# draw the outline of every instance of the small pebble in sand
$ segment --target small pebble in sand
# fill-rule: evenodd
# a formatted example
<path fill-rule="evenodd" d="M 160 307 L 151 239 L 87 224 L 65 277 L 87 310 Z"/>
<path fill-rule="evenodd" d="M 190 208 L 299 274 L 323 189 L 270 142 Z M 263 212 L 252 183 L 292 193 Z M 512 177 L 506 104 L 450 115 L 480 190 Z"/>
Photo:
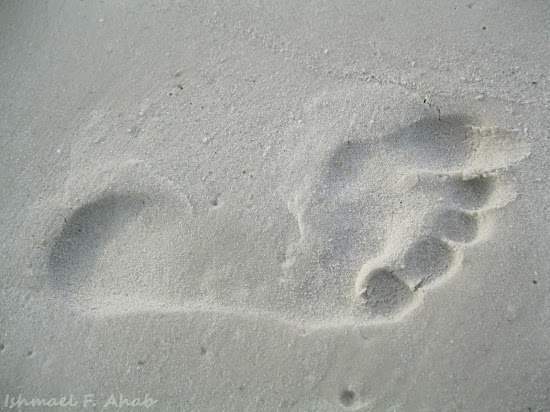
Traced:
<path fill-rule="evenodd" d="M 475 100 L 479 100 L 478 101 L 483 99 L 484 97 L 484 95 L 480 94 L 481 95 L 477 95 L 475 98 Z"/>

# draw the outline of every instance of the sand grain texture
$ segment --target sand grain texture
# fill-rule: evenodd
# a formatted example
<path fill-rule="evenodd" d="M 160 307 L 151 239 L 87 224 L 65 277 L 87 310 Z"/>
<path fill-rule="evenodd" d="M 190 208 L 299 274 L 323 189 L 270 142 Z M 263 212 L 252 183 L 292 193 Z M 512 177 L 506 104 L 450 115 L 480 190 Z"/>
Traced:
<path fill-rule="evenodd" d="M 548 195 L 550 121 L 548 5 L 542 2 L 517 3 L 490 1 L 451 5 L 444 2 L 320 3 L 102 3 L 84 2 L 5 3 L 0 4 L 0 118 L 2 195 L 0 199 L 1 273 L 0 397 L 57 398 L 71 394 L 81 403 L 85 394 L 94 394 L 99 411 L 111 395 L 157 399 L 156 410 L 548 410 L 550 406 L 550 305 Z"/>

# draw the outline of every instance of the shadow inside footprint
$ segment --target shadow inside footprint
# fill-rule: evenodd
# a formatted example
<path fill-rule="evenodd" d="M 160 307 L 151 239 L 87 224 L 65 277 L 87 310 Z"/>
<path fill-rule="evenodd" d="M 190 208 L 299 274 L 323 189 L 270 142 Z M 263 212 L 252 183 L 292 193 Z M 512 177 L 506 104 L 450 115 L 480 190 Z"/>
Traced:
<path fill-rule="evenodd" d="M 416 242 L 410 247 L 403 260 L 403 268 L 398 271 L 399 277 L 409 284 L 415 290 L 431 282 L 445 273 L 451 265 L 454 258 L 454 253 L 450 246 L 442 240 L 434 237 L 427 237 Z"/>
<path fill-rule="evenodd" d="M 383 268 L 374 270 L 367 280 L 366 286 L 359 296 L 364 302 L 364 307 L 370 316 L 377 317 L 382 317 L 389 318 L 397 314 L 410 305 L 413 297 L 413 293 L 410 288 L 391 272 Z"/>
<path fill-rule="evenodd" d="M 449 115 L 440 117 L 426 117 L 384 138 L 384 144 L 397 156 L 406 158 L 416 164 L 436 168 L 447 167 L 451 164 L 458 165 L 468 160 L 471 149 L 472 125 L 476 121 L 472 117 L 464 115 Z"/>
<path fill-rule="evenodd" d="M 474 210 L 480 209 L 488 203 L 496 188 L 494 177 L 478 175 L 468 178 L 464 178 L 459 174 L 426 173 L 419 176 L 418 188 L 422 190 L 426 193 L 432 193 L 463 209 Z"/>
<path fill-rule="evenodd" d="M 476 176 L 476 177 L 466 180 L 454 177 L 445 182 L 447 195 L 454 203 L 466 209 L 478 209 L 484 206 L 488 201 L 495 188 L 493 177 Z"/>
<path fill-rule="evenodd" d="M 435 217 L 433 224 L 435 234 L 442 238 L 460 243 L 468 243 L 474 240 L 478 231 L 478 223 L 476 217 L 469 213 L 458 210 L 449 209 L 441 212 Z"/>
<path fill-rule="evenodd" d="M 90 268 L 94 267 L 103 248 L 120 228 L 131 219 L 139 214 L 146 205 L 148 199 L 142 194 L 116 194 L 107 196 L 83 205 L 74 211 L 70 217 L 65 219 L 65 223 L 60 233 L 55 239 L 48 260 L 48 272 L 55 291 L 65 295 L 72 287 L 80 285 L 89 274 Z"/>

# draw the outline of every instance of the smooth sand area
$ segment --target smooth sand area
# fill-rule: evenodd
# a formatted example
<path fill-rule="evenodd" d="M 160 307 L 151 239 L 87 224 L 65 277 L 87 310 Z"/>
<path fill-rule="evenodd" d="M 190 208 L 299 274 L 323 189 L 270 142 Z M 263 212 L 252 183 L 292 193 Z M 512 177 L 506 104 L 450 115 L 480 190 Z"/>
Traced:
<path fill-rule="evenodd" d="M 290 2 L 106 2 L 86 1 L 0 2 L 0 248 L 0 407 L 38 410 L 335 411 L 550 411 L 550 72 L 550 3 L 543 1 L 448 1 Z"/>

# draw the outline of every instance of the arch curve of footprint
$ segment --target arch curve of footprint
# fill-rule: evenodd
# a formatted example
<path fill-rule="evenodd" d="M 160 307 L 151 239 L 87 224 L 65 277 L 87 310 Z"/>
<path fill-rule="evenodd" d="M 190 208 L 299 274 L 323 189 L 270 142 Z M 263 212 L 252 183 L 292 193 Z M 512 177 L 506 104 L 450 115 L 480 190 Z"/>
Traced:
<path fill-rule="evenodd" d="M 327 306 L 336 320 L 350 319 L 364 323 L 397 320 L 420 304 L 425 293 L 459 272 L 465 250 L 488 234 L 489 210 L 502 207 L 513 199 L 513 191 L 499 176 L 499 171 L 526 157 L 529 153 L 526 141 L 519 132 L 506 129 L 472 126 L 472 119 L 462 116 L 423 119 L 403 129 L 375 140 L 346 140 L 326 155 L 326 163 L 307 191 L 307 199 L 294 208 L 293 214 L 300 227 L 300 239 L 287 242 L 286 254 L 278 275 L 287 280 L 285 292 L 277 291 L 278 297 L 294 300 L 302 294 L 319 293 L 319 285 L 332 287 L 333 304 L 328 300 Z M 84 286 L 94 282 L 93 271 L 107 271 L 102 262 L 124 259 L 125 250 L 133 250 L 142 242 L 140 253 L 146 253 L 148 233 L 156 218 L 171 230 L 157 234 L 173 246 L 168 266 L 178 266 L 172 255 L 182 254 L 178 248 L 193 232 L 189 229 L 183 234 L 178 222 L 193 218 L 189 200 L 175 183 L 154 175 L 139 162 L 132 161 L 115 169 L 105 185 L 87 189 L 101 194 L 72 208 L 52 237 L 47 255 L 47 270 L 53 287 L 64 299 L 84 301 L 80 292 Z M 172 310 L 228 311 L 232 313 L 262 313 L 261 298 L 248 300 L 245 307 L 223 305 L 208 298 L 202 303 L 200 293 L 188 296 L 171 294 L 171 290 L 182 287 L 182 282 L 195 282 L 193 290 L 199 290 L 200 276 L 183 278 L 185 274 L 162 267 L 162 256 L 160 266 L 148 268 L 153 274 L 142 290 L 160 289 L 148 296 L 136 292 L 133 311 L 154 302 L 154 310 Z M 120 297 L 109 290 L 124 280 L 108 280 L 91 287 L 95 292 L 94 305 L 108 305 L 109 301 Z M 303 290 L 312 282 L 301 270 L 313 261 L 317 263 L 315 274 L 324 278 L 311 290 Z M 150 182 L 140 183 L 141 190 L 126 190 L 123 182 L 135 181 L 136 167 Z M 307 315 L 319 313 L 326 318 L 328 313 L 307 308 L 318 306 L 319 300 L 307 299 L 300 307 Z M 137 232 L 124 231 L 128 225 L 140 228 Z M 370 179 L 370 185 L 360 186 L 363 179 Z M 123 240 L 128 235 L 137 236 L 137 240 Z M 372 233 L 381 233 L 380 240 Z M 184 296 L 186 303 L 177 303 Z M 133 242 L 129 249 L 126 242 Z"/>

